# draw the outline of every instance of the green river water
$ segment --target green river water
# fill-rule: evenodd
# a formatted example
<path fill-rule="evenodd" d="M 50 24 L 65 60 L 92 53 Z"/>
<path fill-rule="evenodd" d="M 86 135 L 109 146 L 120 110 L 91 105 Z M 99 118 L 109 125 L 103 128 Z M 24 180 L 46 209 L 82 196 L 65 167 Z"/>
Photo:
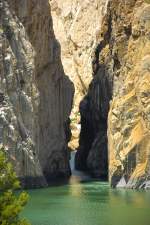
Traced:
<path fill-rule="evenodd" d="M 108 183 L 92 181 L 90 181 L 90 177 L 81 172 L 74 170 L 74 163 L 75 151 L 71 156 L 70 164 L 72 171 L 72 176 L 68 184 L 59 186 L 53 186 L 45 189 L 29 190 L 30 200 L 23 213 L 23 215 L 34 225 L 150 225 L 150 191 L 142 191 L 119 189 L 111 189 Z"/>
<path fill-rule="evenodd" d="M 29 191 L 30 196 L 30 200 L 23 214 L 33 225 L 150 225 L 150 192 L 142 191 L 124 190 L 120 190 L 110 189 L 108 183 L 94 182 L 86 182 L 82 183 L 78 182 L 74 182 L 67 185 L 52 187 L 46 189 L 34 190 Z"/>

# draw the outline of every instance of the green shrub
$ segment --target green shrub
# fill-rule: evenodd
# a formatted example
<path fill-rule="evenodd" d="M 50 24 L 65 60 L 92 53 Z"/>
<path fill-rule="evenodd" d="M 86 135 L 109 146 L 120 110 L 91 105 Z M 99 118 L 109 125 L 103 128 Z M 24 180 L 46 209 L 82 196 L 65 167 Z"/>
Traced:
<path fill-rule="evenodd" d="M 17 189 L 21 186 L 20 185 L 12 166 L 8 161 L 3 147 L 0 150 L 0 224 L 3 225 L 31 225 L 24 219 L 20 219 L 19 215 L 26 203 L 27 203 L 28 197 L 27 193 L 23 192 L 17 196 L 16 197 L 15 190 Z"/>

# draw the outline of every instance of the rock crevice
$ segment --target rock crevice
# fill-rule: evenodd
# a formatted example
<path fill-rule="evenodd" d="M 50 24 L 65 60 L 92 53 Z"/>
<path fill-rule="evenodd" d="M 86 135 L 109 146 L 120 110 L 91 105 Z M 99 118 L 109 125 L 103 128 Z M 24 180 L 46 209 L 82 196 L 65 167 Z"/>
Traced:
<path fill-rule="evenodd" d="M 108 3 L 106 16 L 103 21 L 101 39 L 100 44 L 96 47 L 95 57 L 93 61 L 93 72 L 94 76 L 87 95 L 81 103 L 80 107 L 82 128 L 81 127 L 80 143 L 79 150 L 76 155 L 76 167 L 79 169 L 85 169 L 90 171 L 90 173 L 97 177 L 101 177 L 106 176 L 107 158 L 108 154 L 109 174 L 109 178 L 110 182 L 113 187 L 150 188 L 150 172 L 149 167 L 150 163 L 149 158 L 149 137 L 150 133 L 149 126 L 149 88 L 150 38 L 149 34 L 150 26 L 150 7 L 149 2 L 138 0 L 127 0 L 123 2 L 118 2 L 117 0 L 113 0 Z"/>

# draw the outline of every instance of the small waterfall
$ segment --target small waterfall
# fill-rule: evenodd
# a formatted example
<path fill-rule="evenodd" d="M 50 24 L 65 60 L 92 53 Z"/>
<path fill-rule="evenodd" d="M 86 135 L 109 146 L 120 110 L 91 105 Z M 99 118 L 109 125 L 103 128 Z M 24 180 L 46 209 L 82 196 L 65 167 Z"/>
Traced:
<path fill-rule="evenodd" d="M 76 151 L 72 151 L 71 154 L 70 165 L 72 174 L 70 179 L 70 183 L 78 183 L 83 181 L 87 181 L 91 180 L 91 179 L 90 175 L 86 174 L 85 172 L 81 171 L 75 169 L 75 157 Z"/>
<path fill-rule="evenodd" d="M 71 154 L 70 162 L 70 166 L 72 173 L 75 169 L 75 157 L 76 151 L 72 151 Z"/>

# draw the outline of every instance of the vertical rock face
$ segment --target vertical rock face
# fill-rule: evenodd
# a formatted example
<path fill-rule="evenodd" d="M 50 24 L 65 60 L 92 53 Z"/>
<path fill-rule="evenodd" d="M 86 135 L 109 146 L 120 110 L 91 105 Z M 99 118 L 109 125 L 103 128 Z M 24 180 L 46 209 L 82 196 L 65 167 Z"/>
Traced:
<path fill-rule="evenodd" d="M 150 112 L 150 53 L 150 4 L 146 1 L 125 1 L 128 3 L 122 8 L 121 4 L 117 6 L 117 1 L 112 3 L 110 7 L 111 11 L 113 12 L 112 23 L 113 28 L 112 33 L 114 37 L 115 44 L 112 50 L 115 54 L 119 67 L 115 73 L 114 71 L 114 81 L 113 100 L 111 104 L 108 121 L 109 159 L 110 179 L 112 186 L 124 186 L 134 188 L 150 188 L 150 122 L 149 118 Z"/>
<path fill-rule="evenodd" d="M 69 159 L 67 143 L 70 139 L 69 120 L 73 99 L 74 89 L 73 85 L 65 74 L 69 74 L 76 86 L 76 100 L 78 105 L 80 99 L 86 92 L 92 72 L 89 60 L 95 47 L 95 53 L 92 60 L 93 79 L 88 89 L 88 93 L 80 103 L 81 123 L 80 144 L 75 159 L 76 169 L 87 170 L 94 176 L 102 179 L 107 178 L 108 172 L 112 187 L 150 188 L 150 99 L 150 4 L 149 0 L 130 0 L 120 1 L 116 0 L 88 1 L 79 1 L 35 0 L 7 0 L 0 3 L 1 10 L 0 47 L 1 52 L 0 61 L 0 142 L 4 144 L 8 155 L 15 166 L 16 171 L 24 186 L 29 187 L 46 186 L 49 181 L 58 177 L 67 178 L 70 174 Z M 54 25 L 58 39 L 63 35 L 61 40 L 63 65 L 66 69 L 64 73 L 60 57 L 61 53 L 59 44 L 54 35 L 50 5 L 51 3 Z M 78 112 L 76 107 L 74 113 Z"/>
<path fill-rule="evenodd" d="M 105 9 L 107 4 L 107 0 L 83 0 L 50 0 L 51 7 L 52 11 L 52 16 L 54 24 L 54 29 L 56 37 L 60 41 L 62 51 L 61 54 L 62 61 L 65 72 L 73 82 L 75 86 L 75 91 L 74 104 L 73 109 L 71 114 L 72 140 L 70 144 L 72 148 L 78 148 L 78 139 L 80 130 L 78 124 L 80 119 L 79 110 L 79 104 L 81 100 L 87 92 L 88 86 L 92 79 L 92 73 L 91 58 L 95 48 L 99 40 L 99 35 L 101 28 L 101 24 L 103 16 L 105 13 Z"/>
<path fill-rule="evenodd" d="M 102 32 L 102 38 L 95 52 L 95 57 L 93 61 L 93 65 L 94 77 L 89 89 L 88 94 L 81 103 L 80 108 L 82 119 L 82 126 L 80 138 L 80 145 L 79 150 L 76 156 L 76 167 L 80 169 L 87 169 L 95 176 L 102 177 L 106 175 L 107 161 L 107 134 L 108 132 L 109 172 L 110 183 L 114 187 L 119 187 L 146 188 L 150 187 L 150 146 L 149 137 L 150 133 L 149 122 L 149 93 L 150 89 L 149 82 L 150 69 L 149 71 L 150 57 L 150 8 L 149 1 L 133 0 L 120 1 L 112 0 L 108 3 L 107 13 L 103 21 Z M 108 131 L 107 128 L 107 116 L 108 118 Z"/>
<path fill-rule="evenodd" d="M 6 147 L 9 157 L 15 166 L 18 177 L 20 177 L 24 186 L 28 184 L 29 187 L 44 186 L 46 185 L 46 181 L 43 175 L 36 151 L 34 140 L 34 122 L 36 115 L 33 114 L 36 110 L 36 101 L 37 91 L 34 78 L 34 73 L 35 69 L 34 62 L 34 52 L 31 44 L 30 43 L 23 26 L 19 21 L 12 13 L 6 1 L 4 1 L 1 6 L 1 19 L 0 42 L 1 46 L 0 71 L 1 76 L 0 81 L 1 100 L 0 101 L 0 140 Z"/>
<path fill-rule="evenodd" d="M 104 35 L 104 39 L 101 40 L 99 33 L 99 38 L 100 42 L 96 48 L 92 63 L 93 67 L 93 80 L 89 87 L 88 93 L 81 103 L 80 105 L 81 121 L 81 132 L 80 137 L 79 148 L 75 159 L 76 169 L 87 170 L 95 177 L 98 177 L 103 179 L 107 178 L 108 169 L 107 156 L 107 119 L 109 107 L 109 102 L 111 98 L 112 94 L 112 76 L 111 72 L 112 70 L 112 66 L 107 65 L 107 59 L 105 62 L 104 56 L 99 62 L 99 53 L 106 47 L 104 54 L 107 54 L 108 49 L 107 48 L 110 36 L 111 29 L 110 19 L 108 15 L 108 23 L 106 26 L 106 32 Z M 102 21 L 104 20 L 105 12 L 104 10 L 102 15 L 98 15 L 103 18 Z M 109 2 L 105 2 L 106 5 Z"/>
<path fill-rule="evenodd" d="M 1 141 L 7 148 L 8 154 L 14 162 L 18 176 L 23 180 L 24 185 L 31 186 L 45 186 L 47 181 L 59 176 L 66 177 L 70 175 L 69 159 L 67 145 L 70 138 L 69 123 L 69 116 L 71 109 L 74 90 L 73 85 L 64 73 L 60 58 L 60 48 L 59 44 L 56 40 L 54 35 L 49 2 L 45 0 L 32 1 L 26 0 L 10 0 L 1 2 L 2 20 L 2 26 L 0 30 L 1 34 L 1 47 L 2 51 L 0 68 L 1 70 L 1 76 L 0 87 L 1 91 L 0 98 L 0 129 Z"/>

